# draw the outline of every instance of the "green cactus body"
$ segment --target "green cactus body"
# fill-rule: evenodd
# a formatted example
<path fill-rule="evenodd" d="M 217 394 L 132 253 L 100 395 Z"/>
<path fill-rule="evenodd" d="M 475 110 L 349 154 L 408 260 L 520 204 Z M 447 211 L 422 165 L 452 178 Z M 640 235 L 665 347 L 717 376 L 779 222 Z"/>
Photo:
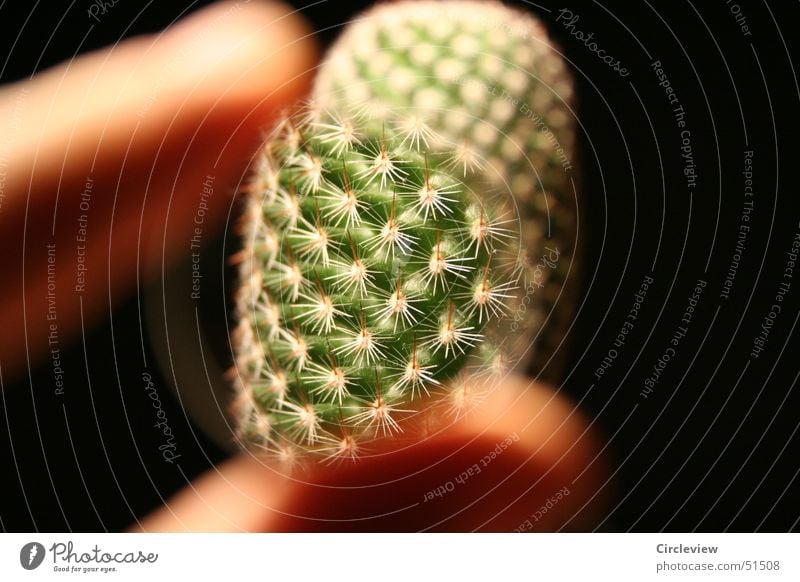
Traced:
<path fill-rule="evenodd" d="M 571 81 L 540 25 L 532 18 L 492 2 L 401 2 L 379 6 L 349 25 L 320 70 L 309 106 L 283 119 L 268 138 L 255 170 L 243 222 L 243 247 L 235 334 L 237 390 L 234 412 L 241 439 L 289 458 L 306 449 L 331 458 L 354 457 L 361 442 L 397 433 L 418 412 L 440 403 L 457 416 L 481 399 L 482 389 L 520 361 L 530 360 L 531 334 L 539 333 L 539 346 L 560 335 L 559 319 L 573 307 L 562 295 L 575 244 L 575 209 L 569 175 L 573 136 L 569 106 Z"/>
<path fill-rule="evenodd" d="M 243 438 L 278 451 L 306 449 L 338 456 L 354 455 L 358 441 L 401 431 L 402 418 L 414 415 L 414 402 L 445 391 L 445 383 L 464 370 L 476 370 L 478 376 L 497 366 L 498 350 L 492 340 L 508 310 L 507 303 L 518 290 L 519 234 L 506 227 L 497 203 L 488 206 L 449 169 L 453 158 L 445 151 L 430 152 L 417 132 L 409 130 L 401 120 L 370 121 L 360 112 L 338 110 L 334 114 L 309 109 L 282 120 L 265 146 L 246 212 L 246 248 L 238 306 L 241 324 L 236 337 L 241 387 L 235 408 Z M 424 136 L 429 143 L 439 139 L 431 130 Z M 450 402 L 457 413 L 463 396 Z"/>
<path fill-rule="evenodd" d="M 527 254 L 521 292 L 509 306 L 517 316 L 517 326 L 529 332 L 517 335 L 513 351 L 519 358 L 525 353 L 533 369 L 552 380 L 558 379 L 560 366 L 550 360 L 573 314 L 576 291 L 577 201 L 571 177 L 574 145 L 574 126 L 571 108 L 573 83 L 560 52 L 552 45 L 542 24 L 530 15 L 494 2 L 456 1 L 411 1 L 381 4 L 352 21 L 331 49 L 314 84 L 313 97 L 320 105 L 334 110 L 346 103 L 361 103 L 377 120 L 386 114 L 404 116 L 407 124 L 429 128 L 444 137 L 439 146 L 454 151 L 453 167 L 475 192 L 507 192 L 516 203 L 514 217 L 521 222 L 522 246 Z M 536 352 L 531 354 L 531 336 L 536 335 Z"/>

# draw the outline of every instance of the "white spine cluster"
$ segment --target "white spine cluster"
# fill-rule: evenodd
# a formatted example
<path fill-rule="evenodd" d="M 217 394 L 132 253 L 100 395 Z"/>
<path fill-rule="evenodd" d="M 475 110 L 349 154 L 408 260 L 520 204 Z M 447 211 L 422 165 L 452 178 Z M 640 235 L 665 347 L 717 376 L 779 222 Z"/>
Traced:
<path fill-rule="evenodd" d="M 260 167 L 270 175 L 253 180 L 246 218 L 250 239 L 244 242 L 241 297 L 238 314 L 248 327 L 238 335 L 240 394 L 235 403 L 243 437 L 286 458 L 293 457 L 301 450 L 317 451 L 327 459 L 357 456 L 362 440 L 401 432 L 403 418 L 416 411 L 414 404 L 435 397 L 449 398 L 445 381 L 465 367 L 482 368 L 481 357 L 470 361 L 472 349 L 486 340 L 485 329 L 492 318 L 505 315 L 503 302 L 513 297 L 516 281 L 506 279 L 513 274 L 494 256 L 516 254 L 514 233 L 478 212 L 480 229 L 474 226 L 476 210 L 483 203 L 447 169 L 448 157 L 428 151 L 427 146 L 440 140 L 430 128 L 419 123 L 374 123 L 360 113 L 349 111 L 347 115 L 303 111 L 282 122 L 265 148 Z M 483 296 L 475 291 L 475 276 L 483 282 Z"/>

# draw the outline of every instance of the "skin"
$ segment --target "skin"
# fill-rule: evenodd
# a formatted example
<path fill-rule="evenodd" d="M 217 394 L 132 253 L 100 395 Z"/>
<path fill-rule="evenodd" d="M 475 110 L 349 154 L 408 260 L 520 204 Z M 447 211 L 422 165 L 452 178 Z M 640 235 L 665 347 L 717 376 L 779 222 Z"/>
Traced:
<path fill-rule="evenodd" d="M 4 385 L 25 375 L 48 350 L 47 244 L 54 245 L 59 338 L 62 343 L 79 338 L 80 330 L 108 316 L 116 303 L 138 290 L 139 283 L 187 249 L 199 186 L 208 174 L 215 177 L 215 190 L 235 192 L 246 176 L 249 162 L 272 115 L 306 93 L 319 57 L 309 26 L 282 4 L 253 2 L 245 4 L 220 3 L 199 11 L 160 34 L 132 39 L 61 65 L 0 90 L 0 129 L 6 137 L 0 203 L 0 239 L 6 277 L 0 289 L 0 326 L 16 332 L 0 334 L 0 376 Z M 551 388 L 514 375 L 492 390 L 481 405 L 456 421 L 433 410 L 404 433 L 402 440 L 370 446 L 358 462 L 306 463 L 292 467 L 246 454 L 233 458 L 198 478 L 135 528 L 144 531 L 288 531 L 545 530 L 590 528 L 603 506 L 606 469 L 599 440 L 575 406 Z M 85 289 L 75 292 L 75 228 L 87 179 L 91 178 L 91 205 L 86 250 Z M 480 471 L 441 496 L 425 501 L 426 495 L 478 463 L 503 440 L 514 434 L 520 437 Z M 541 516 L 536 513 L 563 486 L 571 492 Z M 206 218 L 206 227 L 221 223 L 224 204 Z"/>
<path fill-rule="evenodd" d="M 399 440 L 370 446 L 359 461 L 344 460 L 328 464 L 311 463 L 291 468 L 246 454 L 217 467 L 171 499 L 167 505 L 142 522 L 141 531 L 514 531 L 587 530 L 604 506 L 605 494 L 594 495 L 606 472 L 605 461 L 596 455 L 600 446 L 577 409 L 544 385 L 533 384 L 517 375 L 496 386 L 484 403 L 454 423 L 433 411 Z M 557 491 L 566 486 L 570 492 L 536 521 L 532 517 Z M 520 437 L 492 460 L 484 461 L 500 442 L 515 434 Z M 457 481 L 457 477 L 477 463 L 481 472 Z M 453 488 L 439 497 L 429 493 L 451 481 Z"/>
<path fill-rule="evenodd" d="M 58 326 L 62 341 L 74 338 L 80 329 L 82 300 L 85 325 L 107 315 L 112 305 L 136 288 L 137 279 L 156 271 L 182 251 L 190 237 L 200 184 L 211 173 L 220 192 L 236 192 L 268 119 L 307 91 L 317 60 L 316 46 L 305 23 L 279 4 L 233 4 L 222 3 L 188 17 L 162 34 L 131 39 L 40 73 L 32 79 L 6 87 L 0 93 L 0 126 L 10 141 L 3 200 L 0 209 L 0 242 L 4 251 L 4 271 L 15 276 L 0 289 L 0 321 L 7 328 L 20 330 L 20 334 L 3 334 L 0 340 L 0 357 L 5 375 L 16 376 L 47 349 L 47 243 L 56 242 Z M 88 177 L 94 179 L 88 225 L 86 288 L 82 294 L 72 292 L 76 281 L 75 239 L 81 199 Z M 219 224 L 222 215 L 207 216 L 207 225 Z M 222 214 L 224 204 L 213 205 Z"/>

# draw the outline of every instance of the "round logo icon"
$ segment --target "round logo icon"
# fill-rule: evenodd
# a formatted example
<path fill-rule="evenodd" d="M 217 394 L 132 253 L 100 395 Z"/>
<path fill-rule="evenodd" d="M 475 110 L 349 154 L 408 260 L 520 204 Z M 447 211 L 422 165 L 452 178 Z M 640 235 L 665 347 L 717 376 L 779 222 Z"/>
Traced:
<path fill-rule="evenodd" d="M 32 570 L 41 565 L 45 557 L 45 549 L 43 545 L 37 542 L 29 542 L 23 546 L 20 552 L 20 562 L 23 568 L 27 570 Z"/>

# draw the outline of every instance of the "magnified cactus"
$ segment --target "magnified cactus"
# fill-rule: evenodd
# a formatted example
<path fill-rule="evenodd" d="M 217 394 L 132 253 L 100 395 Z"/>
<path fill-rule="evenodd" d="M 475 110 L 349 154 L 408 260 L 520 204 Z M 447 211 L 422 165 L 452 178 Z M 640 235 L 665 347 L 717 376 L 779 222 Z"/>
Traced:
<path fill-rule="evenodd" d="M 348 26 L 319 72 L 311 102 L 284 117 L 270 133 L 254 172 L 242 224 L 241 283 L 237 298 L 238 326 L 235 332 L 237 393 L 234 410 L 241 439 L 289 458 L 304 449 L 332 458 L 356 456 L 361 442 L 397 433 L 419 411 L 440 404 L 457 416 L 479 399 L 481 382 L 530 357 L 531 340 L 549 316 L 551 329 L 559 328 L 551 311 L 561 293 L 576 237 L 572 189 L 567 190 L 573 137 L 568 105 L 572 88 L 561 60 L 534 19 L 498 4 L 479 2 L 404 2 L 382 5 Z"/>

